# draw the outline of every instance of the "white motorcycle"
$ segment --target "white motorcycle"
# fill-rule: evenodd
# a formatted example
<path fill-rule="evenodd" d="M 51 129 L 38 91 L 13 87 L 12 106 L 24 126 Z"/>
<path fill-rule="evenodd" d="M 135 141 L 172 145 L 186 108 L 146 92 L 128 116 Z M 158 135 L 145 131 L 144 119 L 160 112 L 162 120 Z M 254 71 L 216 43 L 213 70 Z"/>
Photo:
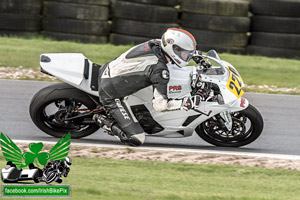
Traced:
<path fill-rule="evenodd" d="M 130 105 L 131 111 L 144 129 L 148 136 L 165 137 L 189 137 L 195 132 L 205 141 L 216 146 L 237 147 L 249 144 L 259 137 L 263 129 L 263 120 L 259 111 L 244 98 L 242 88 L 244 84 L 241 77 L 235 68 L 229 63 L 220 59 L 216 51 L 212 50 L 200 57 L 205 59 L 202 65 L 180 68 L 172 64 L 167 64 L 170 74 L 170 79 L 168 85 L 168 98 L 179 99 L 193 95 L 199 95 L 203 98 L 200 106 L 189 111 L 181 110 L 166 112 L 157 112 L 152 108 L 153 90 L 151 85 L 125 98 L 126 102 Z M 73 138 L 82 138 L 95 132 L 100 128 L 92 119 L 95 113 L 107 116 L 105 109 L 99 101 L 98 92 L 98 74 L 100 66 L 90 61 L 83 54 L 67 53 L 58 54 L 43 54 L 40 58 L 40 64 L 43 72 L 56 77 L 64 82 L 51 85 L 39 91 L 32 99 L 30 106 L 30 116 L 37 127 L 46 133 L 55 137 L 61 137 L 70 131 Z"/>

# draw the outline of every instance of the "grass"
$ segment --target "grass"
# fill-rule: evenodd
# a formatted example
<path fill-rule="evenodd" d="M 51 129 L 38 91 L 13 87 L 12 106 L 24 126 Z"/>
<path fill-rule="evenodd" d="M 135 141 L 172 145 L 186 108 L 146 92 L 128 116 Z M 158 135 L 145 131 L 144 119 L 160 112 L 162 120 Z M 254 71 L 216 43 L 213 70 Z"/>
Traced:
<path fill-rule="evenodd" d="M 22 66 L 25 68 L 31 68 L 39 71 L 39 56 L 43 53 L 67 53 L 65 52 L 74 53 L 83 53 L 88 58 L 94 62 L 100 64 L 108 62 L 121 54 L 132 46 L 116 46 L 109 44 L 85 44 L 73 42 L 64 42 L 54 41 L 43 37 L 39 37 L 28 39 L 0 37 L 0 62 L 0 66 L 10 66 L 15 67 Z M 279 87 L 300 89 L 300 60 L 294 59 L 271 58 L 255 56 L 241 55 L 236 55 L 224 53 L 219 56 L 229 62 L 238 69 L 244 80 L 247 85 L 273 85 Z"/>
<path fill-rule="evenodd" d="M 292 200 L 299 199 L 300 191 L 299 192 L 300 176 L 299 171 L 293 171 L 273 169 L 267 169 L 255 167 L 228 166 L 222 165 L 203 165 L 161 162 L 129 161 L 97 158 L 74 158 L 69 177 L 64 179 L 63 184 L 71 184 L 72 195 L 72 199 L 99 199 L 104 200 L 108 199 L 137 200 L 215 200 L 283 200 L 287 199 Z M 1 163 L 1 167 L 3 167 L 4 161 L 2 156 Z"/>
<path fill-rule="evenodd" d="M 95 147 L 94 146 L 91 150 L 92 153 L 99 153 L 101 151 Z"/>
<path fill-rule="evenodd" d="M 40 54 L 45 53 L 82 53 L 91 60 L 96 63 L 103 64 L 107 62 L 112 60 L 130 48 L 130 46 L 114 46 L 110 44 L 85 44 L 73 42 L 69 42 L 65 41 L 61 42 L 41 37 L 37 37 L 29 39 L 25 39 L 9 37 L 0 37 L 0 55 L 0 66 L 11 66 L 13 67 L 22 66 L 25 68 L 31 68 L 36 70 L 40 70 L 39 62 L 39 58 Z"/>

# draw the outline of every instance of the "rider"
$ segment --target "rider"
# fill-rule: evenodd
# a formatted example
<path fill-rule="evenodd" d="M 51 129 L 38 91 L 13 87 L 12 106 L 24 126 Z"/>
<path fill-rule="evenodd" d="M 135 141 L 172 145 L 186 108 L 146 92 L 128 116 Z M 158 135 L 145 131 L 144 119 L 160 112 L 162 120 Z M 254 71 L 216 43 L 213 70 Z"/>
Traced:
<path fill-rule="evenodd" d="M 161 40 L 155 39 L 146 42 L 133 47 L 112 61 L 102 66 L 99 72 L 99 91 L 100 101 L 104 106 L 108 112 L 114 119 L 116 123 L 110 121 L 102 116 L 96 116 L 96 120 L 100 126 L 108 126 L 114 135 L 118 136 L 121 142 L 134 146 L 138 146 L 144 143 L 145 137 L 145 132 L 136 119 L 126 101 L 126 97 L 144 88 L 153 85 L 154 95 L 152 103 L 155 110 L 161 112 L 183 109 L 188 110 L 200 104 L 200 96 L 196 96 L 182 99 L 168 99 L 167 94 L 167 85 L 169 81 L 169 72 L 166 64 L 170 62 L 174 63 L 179 67 L 183 67 L 187 65 L 196 52 L 196 42 L 194 37 L 188 32 L 182 29 L 174 28 L 169 28 L 162 36 Z"/>

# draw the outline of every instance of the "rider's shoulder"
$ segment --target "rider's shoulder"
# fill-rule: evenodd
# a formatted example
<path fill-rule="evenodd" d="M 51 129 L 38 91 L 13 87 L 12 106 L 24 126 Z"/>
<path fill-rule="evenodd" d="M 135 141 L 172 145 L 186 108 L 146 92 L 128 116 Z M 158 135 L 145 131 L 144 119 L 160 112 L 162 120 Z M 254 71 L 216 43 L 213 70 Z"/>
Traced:
<path fill-rule="evenodd" d="M 156 54 L 153 52 L 151 40 L 140 44 L 133 47 L 127 52 L 125 57 L 126 59 L 130 59 L 140 57 L 146 57 L 153 56 Z"/>

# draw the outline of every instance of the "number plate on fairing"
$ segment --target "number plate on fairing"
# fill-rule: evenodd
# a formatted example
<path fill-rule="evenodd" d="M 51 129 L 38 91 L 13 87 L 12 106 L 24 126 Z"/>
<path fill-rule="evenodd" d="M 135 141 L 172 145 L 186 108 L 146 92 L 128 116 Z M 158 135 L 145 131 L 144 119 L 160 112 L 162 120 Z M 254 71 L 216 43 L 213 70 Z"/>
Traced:
<path fill-rule="evenodd" d="M 228 90 L 234 94 L 237 98 L 239 98 L 244 94 L 244 90 L 243 92 L 242 88 L 244 85 L 243 81 L 241 77 L 235 68 L 231 66 L 227 66 L 229 73 L 230 73 L 228 81 L 226 87 L 227 85 Z"/>

